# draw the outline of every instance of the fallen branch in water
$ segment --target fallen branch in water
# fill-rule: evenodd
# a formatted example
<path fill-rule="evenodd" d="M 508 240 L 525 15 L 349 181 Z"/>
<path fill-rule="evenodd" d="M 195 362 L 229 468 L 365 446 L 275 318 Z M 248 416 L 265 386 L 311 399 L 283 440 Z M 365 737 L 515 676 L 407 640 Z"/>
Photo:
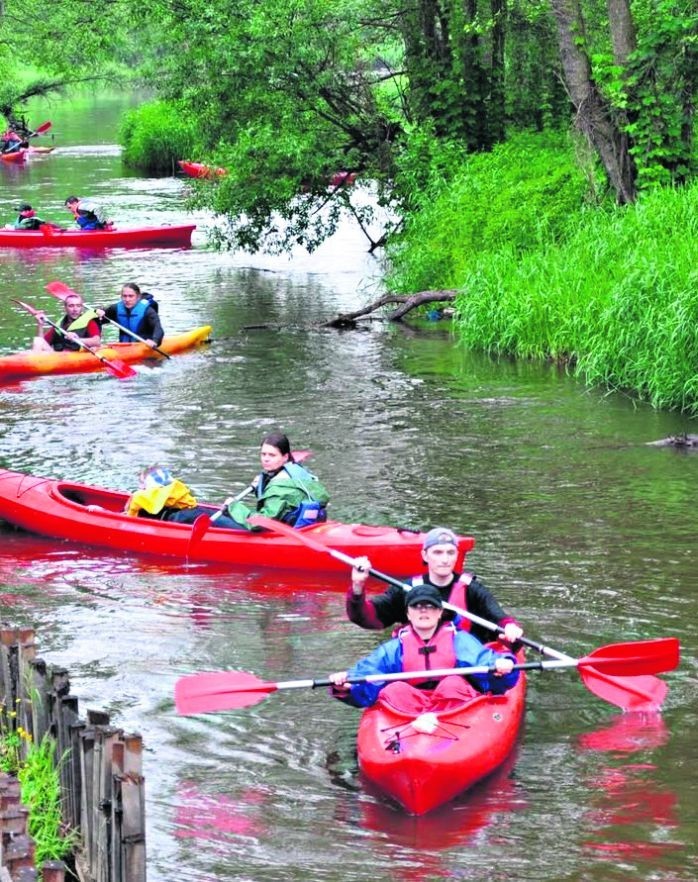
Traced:
<path fill-rule="evenodd" d="M 359 310 L 349 313 L 341 314 L 334 319 L 323 323 L 322 327 L 347 328 L 356 327 L 357 319 L 368 316 L 384 306 L 391 304 L 400 304 L 400 306 L 386 317 L 386 321 L 399 321 L 411 310 L 425 303 L 444 302 L 451 302 L 455 300 L 456 290 L 435 290 L 418 292 L 411 295 L 401 295 L 387 294 Z"/>

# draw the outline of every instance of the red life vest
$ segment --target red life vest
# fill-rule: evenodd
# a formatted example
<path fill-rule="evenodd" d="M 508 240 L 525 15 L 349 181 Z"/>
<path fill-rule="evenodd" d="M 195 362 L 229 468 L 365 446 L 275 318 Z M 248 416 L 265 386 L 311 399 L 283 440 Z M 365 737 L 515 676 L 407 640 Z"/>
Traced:
<path fill-rule="evenodd" d="M 453 605 L 467 611 L 467 589 L 474 576 L 469 573 L 463 573 L 455 582 L 452 586 L 450 591 L 448 602 Z M 456 626 L 458 630 L 467 631 L 471 631 L 471 620 L 464 616 L 458 616 Z M 424 577 L 418 576 L 410 580 L 412 588 L 425 583 Z"/>
<path fill-rule="evenodd" d="M 454 637 L 457 630 L 452 623 L 446 622 L 440 626 L 430 640 L 425 642 L 414 630 L 410 625 L 401 629 L 398 635 L 402 650 L 402 667 L 403 671 L 435 670 L 441 668 L 451 668 L 456 666 L 457 659 L 454 648 Z M 409 680 L 414 685 L 425 684 L 431 681 L 426 677 L 422 680 Z"/>

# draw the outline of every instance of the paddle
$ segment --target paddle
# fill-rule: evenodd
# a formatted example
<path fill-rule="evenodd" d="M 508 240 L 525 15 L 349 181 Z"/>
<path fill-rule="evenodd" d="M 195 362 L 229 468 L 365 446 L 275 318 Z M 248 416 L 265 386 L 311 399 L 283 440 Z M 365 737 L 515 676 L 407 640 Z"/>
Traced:
<path fill-rule="evenodd" d="M 630 678 L 626 674 L 621 682 L 606 672 L 587 673 L 583 680 L 586 687 L 598 697 L 627 710 L 652 710 L 661 706 L 668 690 L 667 684 L 655 677 L 647 676 L 634 676 Z M 328 547 L 303 531 L 299 531 L 279 522 L 261 515 L 254 515 L 249 519 L 254 523 L 293 538 L 318 552 L 329 554 L 335 558 L 353 567 L 356 560 L 342 552 Z M 502 632 L 500 626 L 445 601 L 444 607 L 496 633 Z M 573 663 L 578 660 L 522 636 L 519 641 L 540 653 L 562 661 Z M 410 585 L 370 567 L 369 573 L 376 578 L 406 591 L 410 590 Z"/>
<path fill-rule="evenodd" d="M 221 506 L 212 515 L 202 514 L 198 516 L 192 525 L 192 534 L 190 539 L 188 548 L 191 549 L 193 545 L 199 542 L 216 520 L 223 515 L 231 504 L 241 500 L 255 489 L 254 485 L 250 484 L 239 493 L 237 495 L 227 498 Z M 306 450 L 293 451 L 293 460 L 297 463 L 301 463 L 312 456 L 312 451 Z"/>
<path fill-rule="evenodd" d="M 252 706 L 278 690 L 300 688 L 317 688 L 331 685 L 330 679 L 311 679 L 271 683 L 260 680 L 248 672 L 233 671 L 194 674 L 179 679 L 175 685 L 175 705 L 180 714 L 194 714 Z M 600 665 L 611 674 L 621 676 L 670 670 L 678 665 L 678 641 L 673 638 L 604 645 L 580 660 L 554 660 L 530 662 L 513 665 L 513 671 L 543 671 L 575 667 L 584 679 L 590 669 L 594 674 Z M 425 677 L 423 671 L 380 673 L 347 678 L 346 682 L 350 684 L 417 679 Z M 438 679 L 452 675 L 490 674 L 495 672 L 495 666 L 476 666 L 435 669 L 429 671 L 430 678 Z"/>
<path fill-rule="evenodd" d="M 110 360 L 100 355 L 85 344 L 79 339 L 74 340 L 81 348 L 88 352 L 103 363 L 107 372 L 119 379 L 126 379 L 137 375 L 136 371 L 123 361 L 119 360 Z M 40 311 L 20 300 L 13 298 L 13 302 L 15 302 L 32 315 L 36 317 Z M 44 321 L 52 327 L 56 332 L 65 337 L 66 333 L 60 326 L 44 316 Z"/>
<path fill-rule="evenodd" d="M 52 121 L 46 121 L 46 122 L 37 127 L 32 133 L 29 137 L 35 137 L 49 130 L 52 126 Z"/>
<path fill-rule="evenodd" d="M 74 295 L 80 296 L 75 291 L 65 284 L 59 281 L 55 281 L 47 284 L 45 287 L 52 295 L 63 301 L 69 296 Z M 172 357 L 157 346 L 150 346 L 144 338 L 112 319 L 105 316 L 105 319 L 120 330 L 129 335 L 138 341 L 148 346 L 161 355 L 169 360 Z M 94 307 L 87 307 L 93 309 Z"/>

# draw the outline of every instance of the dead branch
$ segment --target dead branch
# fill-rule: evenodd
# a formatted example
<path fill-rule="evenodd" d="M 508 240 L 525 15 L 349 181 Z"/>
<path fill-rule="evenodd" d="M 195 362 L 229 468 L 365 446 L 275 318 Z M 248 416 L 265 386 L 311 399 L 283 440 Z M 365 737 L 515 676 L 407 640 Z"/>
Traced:
<path fill-rule="evenodd" d="M 390 304 L 400 304 L 400 306 L 386 317 L 386 321 L 399 321 L 409 312 L 416 307 L 426 303 L 439 302 L 451 302 L 455 300 L 456 290 L 433 290 L 420 292 L 410 295 L 400 295 L 388 294 L 383 296 L 359 310 L 350 313 L 342 314 L 331 320 L 323 323 L 322 327 L 345 328 L 354 328 L 357 324 L 357 319 L 369 316 L 377 310 Z"/>

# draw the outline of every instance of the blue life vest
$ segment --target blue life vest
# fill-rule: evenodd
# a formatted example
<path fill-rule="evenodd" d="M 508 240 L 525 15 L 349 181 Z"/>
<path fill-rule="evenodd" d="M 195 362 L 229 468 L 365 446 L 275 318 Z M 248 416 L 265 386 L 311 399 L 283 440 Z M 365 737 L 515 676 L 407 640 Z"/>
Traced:
<path fill-rule="evenodd" d="M 135 333 L 140 335 L 138 329 L 142 322 L 146 312 L 150 305 L 148 301 L 141 299 L 135 305 L 129 312 L 122 302 L 117 303 L 117 322 Z M 133 337 L 123 331 L 119 331 L 119 342 L 133 342 Z"/>

